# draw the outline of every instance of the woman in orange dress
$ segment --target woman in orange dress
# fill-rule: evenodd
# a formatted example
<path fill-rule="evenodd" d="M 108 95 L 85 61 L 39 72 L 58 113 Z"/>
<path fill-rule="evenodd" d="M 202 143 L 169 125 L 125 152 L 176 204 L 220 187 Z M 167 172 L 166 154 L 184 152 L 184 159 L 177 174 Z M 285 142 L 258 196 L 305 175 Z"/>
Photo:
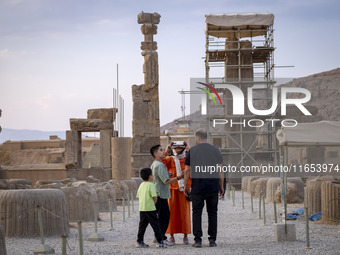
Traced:
<path fill-rule="evenodd" d="M 175 243 L 174 233 L 175 234 L 181 233 L 184 234 L 183 241 L 184 244 L 189 244 L 187 235 L 191 233 L 191 224 L 190 207 L 190 203 L 184 193 L 184 183 L 183 179 L 182 179 L 170 185 L 171 198 L 168 200 L 170 212 L 170 219 L 168 227 L 166 233 L 171 235 L 169 241 Z M 163 159 L 163 162 L 166 166 L 170 175 L 174 177 L 178 176 L 185 168 L 185 163 L 186 153 L 188 149 L 186 142 L 173 142 L 167 146 L 166 151 L 167 155 L 171 154 L 172 151 L 172 156 L 168 156 Z"/>

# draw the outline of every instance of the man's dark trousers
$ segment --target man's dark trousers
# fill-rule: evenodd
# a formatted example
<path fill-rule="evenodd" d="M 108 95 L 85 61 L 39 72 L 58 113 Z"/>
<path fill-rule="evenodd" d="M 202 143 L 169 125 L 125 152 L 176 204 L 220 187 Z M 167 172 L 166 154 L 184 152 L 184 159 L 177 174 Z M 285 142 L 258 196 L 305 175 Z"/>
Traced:
<path fill-rule="evenodd" d="M 170 212 L 167 199 L 163 199 L 159 197 L 155 205 L 158 216 L 159 224 L 161 232 L 162 238 L 164 240 L 168 239 L 167 238 L 165 235 L 167 229 L 169 224 L 170 216 Z"/>
<path fill-rule="evenodd" d="M 193 233 L 195 242 L 202 242 L 202 235 L 203 237 L 202 228 L 202 213 L 204 205 L 205 200 L 207 209 L 208 217 L 208 230 L 209 240 L 216 240 L 217 232 L 217 221 L 218 199 L 218 192 L 212 192 L 214 193 L 191 194 L 192 202 Z"/>

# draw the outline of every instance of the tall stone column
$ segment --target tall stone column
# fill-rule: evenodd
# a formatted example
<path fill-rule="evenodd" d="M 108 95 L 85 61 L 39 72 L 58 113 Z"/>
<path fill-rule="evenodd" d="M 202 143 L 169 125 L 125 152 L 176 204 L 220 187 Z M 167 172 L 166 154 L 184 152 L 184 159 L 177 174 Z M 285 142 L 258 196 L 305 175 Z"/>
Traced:
<path fill-rule="evenodd" d="M 138 15 L 138 24 L 142 24 L 141 29 L 142 33 L 144 36 L 144 42 L 141 43 L 141 49 L 143 50 L 142 55 L 144 58 L 143 72 L 144 74 L 144 85 L 157 84 L 157 86 L 159 82 L 158 65 L 158 53 L 156 52 L 157 48 L 157 42 L 153 41 L 153 37 L 157 32 L 157 25 L 160 21 L 160 15 L 157 13 L 143 13 L 143 12 Z"/>
<path fill-rule="evenodd" d="M 149 151 L 152 146 L 160 143 L 159 101 L 159 97 L 158 86 L 159 82 L 158 63 L 157 42 L 153 41 L 153 37 L 157 32 L 157 25 L 160 20 L 160 15 L 157 13 L 143 13 L 143 12 L 138 15 L 138 24 L 142 24 L 141 29 L 144 36 L 144 40 L 141 44 L 142 53 L 141 53 L 144 58 L 143 72 L 144 74 L 144 85 L 132 85 L 133 109 L 133 119 L 132 124 L 133 128 L 132 151 L 132 168 L 137 177 L 141 168 L 148 167 L 152 164 L 153 159 Z"/>

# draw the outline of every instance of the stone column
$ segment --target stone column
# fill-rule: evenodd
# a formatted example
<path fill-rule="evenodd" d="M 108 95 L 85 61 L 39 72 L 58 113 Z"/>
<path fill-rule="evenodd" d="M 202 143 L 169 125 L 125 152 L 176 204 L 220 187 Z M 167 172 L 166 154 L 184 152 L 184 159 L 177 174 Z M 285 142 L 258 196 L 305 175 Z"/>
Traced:
<path fill-rule="evenodd" d="M 66 132 L 65 153 L 65 165 L 67 169 L 77 169 L 81 168 L 82 163 L 81 146 L 81 132 L 79 132 L 75 130 L 71 131 L 72 130 L 67 130 Z"/>
<path fill-rule="evenodd" d="M 125 137 L 113 137 L 111 138 L 112 156 L 112 179 L 118 180 L 122 180 L 131 179 L 131 138 Z"/>
<path fill-rule="evenodd" d="M 111 145 L 112 129 L 107 129 L 105 130 L 100 130 L 100 167 L 103 168 L 111 168 Z"/>
<path fill-rule="evenodd" d="M 143 50 L 142 55 L 144 58 L 143 72 L 144 74 L 144 84 L 159 84 L 158 65 L 158 53 L 156 52 L 157 48 L 157 42 L 153 42 L 153 35 L 157 34 L 157 25 L 160 21 L 160 15 L 157 13 L 143 13 L 143 12 L 138 15 L 138 24 L 142 24 L 141 29 L 144 36 L 144 42 L 141 43 L 141 49 Z"/>
<path fill-rule="evenodd" d="M 132 124 L 133 128 L 132 153 L 132 168 L 137 177 L 141 168 L 148 167 L 152 164 L 153 159 L 149 151 L 152 146 L 160 143 L 159 101 L 158 85 L 159 81 L 158 68 L 158 55 L 156 51 L 157 47 L 157 43 L 153 41 L 153 35 L 157 34 L 157 25 L 160 20 L 160 15 L 157 13 L 143 13 L 143 12 L 138 15 L 138 23 L 142 24 L 141 29 L 144 36 L 144 42 L 141 43 L 142 55 L 144 59 L 143 71 L 144 75 L 144 84 L 139 86 L 135 85 L 132 86 L 133 106 L 133 120 Z"/>

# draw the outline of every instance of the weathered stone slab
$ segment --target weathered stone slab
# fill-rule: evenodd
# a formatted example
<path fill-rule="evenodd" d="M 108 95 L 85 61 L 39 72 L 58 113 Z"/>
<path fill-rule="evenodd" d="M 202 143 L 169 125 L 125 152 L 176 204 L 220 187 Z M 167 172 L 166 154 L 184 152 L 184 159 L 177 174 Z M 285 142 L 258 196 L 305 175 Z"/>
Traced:
<path fill-rule="evenodd" d="M 75 131 L 84 132 L 97 132 L 101 130 L 109 129 L 113 129 L 113 125 L 111 121 L 107 120 L 95 119 L 77 119 L 71 118 L 70 120 L 70 124 L 71 130 Z"/>
<path fill-rule="evenodd" d="M 98 109 L 89 109 L 87 112 L 87 119 L 96 119 L 107 120 L 111 122 L 112 122 L 115 120 L 118 109 L 116 108 L 100 108 Z"/>

